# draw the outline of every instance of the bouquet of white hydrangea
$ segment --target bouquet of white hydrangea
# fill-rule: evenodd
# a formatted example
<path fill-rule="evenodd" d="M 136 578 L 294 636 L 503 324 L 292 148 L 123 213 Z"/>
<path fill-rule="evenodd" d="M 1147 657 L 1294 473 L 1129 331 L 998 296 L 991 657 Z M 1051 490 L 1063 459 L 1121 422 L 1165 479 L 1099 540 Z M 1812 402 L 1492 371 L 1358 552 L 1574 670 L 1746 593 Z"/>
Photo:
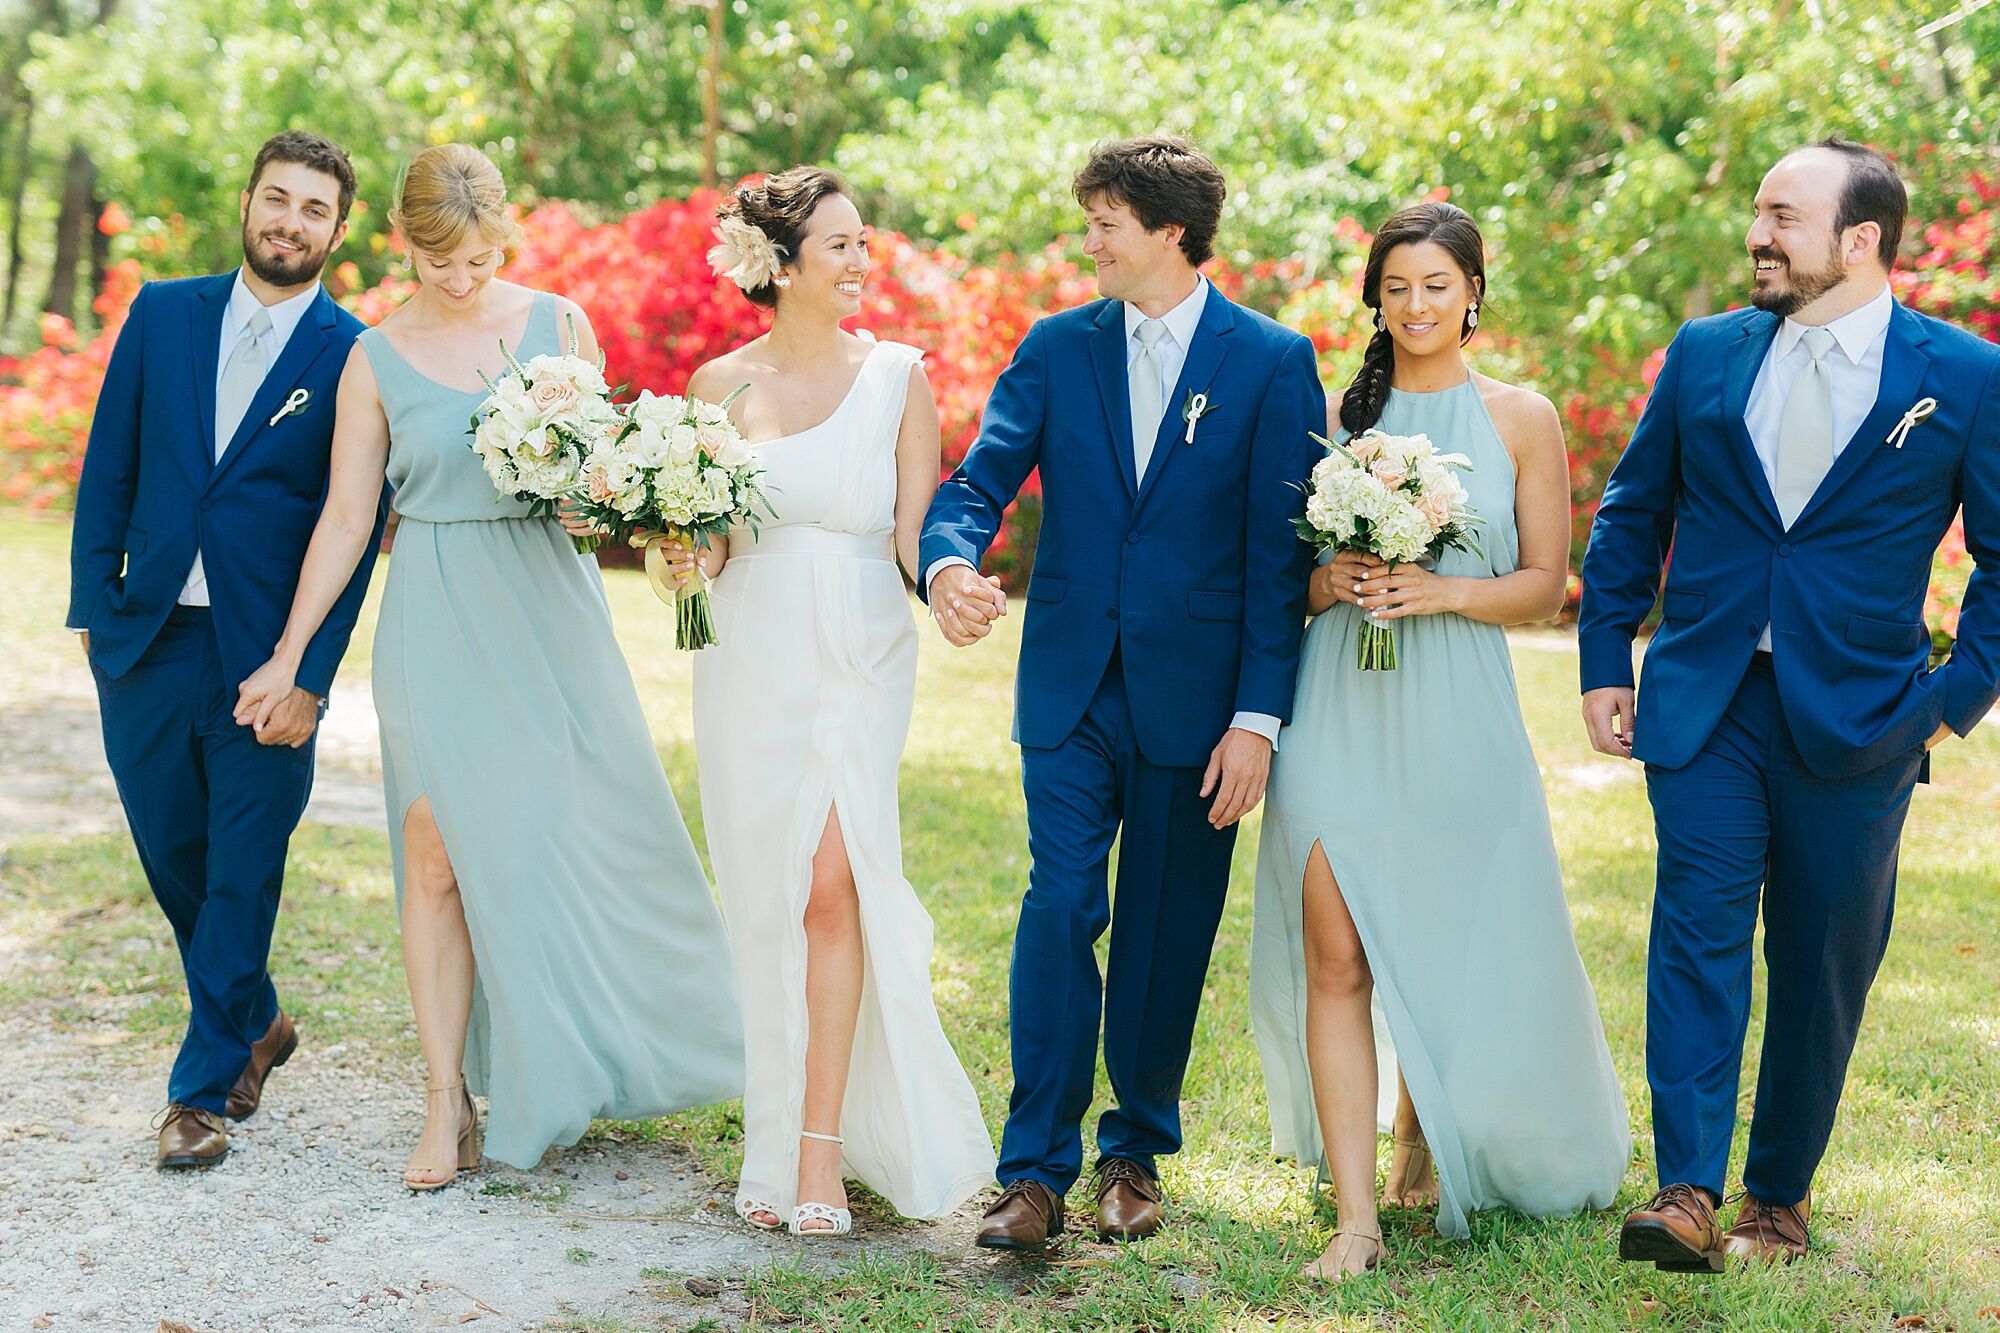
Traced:
<path fill-rule="evenodd" d="M 758 511 L 770 512 L 759 483 L 763 470 L 727 413 L 729 398 L 719 404 L 695 398 L 646 392 L 618 411 L 618 428 L 596 438 L 584 456 L 576 498 L 577 509 L 601 529 L 645 547 L 647 573 L 656 594 L 676 611 L 676 647 L 697 650 L 717 641 L 705 577 L 692 589 L 680 589 L 669 576 L 659 544 L 672 537 L 704 548 L 711 537 L 725 535 L 732 526 L 754 526 Z"/>
<path fill-rule="evenodd" d="M 574 321 L 570 323 L 567 355 L 538 355 L 523 364 L 502 344 L 509 369 L 496 379 L 485 380 L 488 393 L 471 414 L 471 445 L 499 493 L 529 504 L 533 516 L 550 516 L 578 489 L 586 460 L 600 441 L 623 426 L 601 366 L 579 357 Z M 594 551 L 600 539 L 582 536 L 572 540 L 580 552 Z"/>
<path fill-rule="evenodd" d="M 1329 451 L 1311 473 L 1304 516 L 1295 521 L 1300 536 L 1320 551 L 1354 550 L 1374 555 L 1391 564 L 1434 560 L 1450 548 L 1478 550 L 1472 533 L 1479 520 L 1456 473 L 1472 467 L 1466 455 L 1441 453 L 1426 435 L 1398 436 L 1372 429 L 1339 444 L 1314 435 Z M 1394 670 L 1398 664 L 1394 628 L 1369 616 L 1363 621 L 1356 662 L 1360 670 Z"/>

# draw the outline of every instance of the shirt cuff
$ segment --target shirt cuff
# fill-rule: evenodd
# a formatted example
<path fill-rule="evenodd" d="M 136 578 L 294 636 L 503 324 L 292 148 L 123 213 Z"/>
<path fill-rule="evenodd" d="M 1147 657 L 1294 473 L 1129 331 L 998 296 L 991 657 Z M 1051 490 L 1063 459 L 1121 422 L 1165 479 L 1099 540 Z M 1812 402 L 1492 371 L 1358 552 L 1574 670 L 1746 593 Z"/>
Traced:
<path fill-rule="evenodd" d="M 926 572 L 924 583 L 927 598 L 932 584 L 940 572 L 951 566 L 963 566 L 967 568 L 975 568 L 967 559 L 955 556 L 947 556 L 934 561 Z"/>
<path fill-rule="evenodd" d="M 74 634 L 85 634 L 89 632 L 88 627 L 72 626 L 64 627 L 70 632 Z"/>
<path fill-rule="evenodd" d="M 1252 712 L 1238 712 L 1233 717 L 1230 724 L 1231 729 L 1243 729 L 1263 737 L 1272 744 L 1274 751 L 1277 746 L 1281 723 L 1280 719 L 1274 715 Z"/>

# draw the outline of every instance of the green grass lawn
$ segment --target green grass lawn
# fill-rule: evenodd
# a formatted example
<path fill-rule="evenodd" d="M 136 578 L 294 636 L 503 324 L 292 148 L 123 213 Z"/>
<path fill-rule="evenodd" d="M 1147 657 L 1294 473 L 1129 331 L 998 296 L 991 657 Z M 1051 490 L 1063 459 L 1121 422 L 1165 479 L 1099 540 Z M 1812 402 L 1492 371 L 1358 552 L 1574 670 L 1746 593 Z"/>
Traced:
<path fill-rule="evenodd" d="M 1667 1276 L 1614 1260 L 1616 1211 L 1540 1223 L 1498 1212 L 1474 1217 L 1470 1242 L 1444 1242 L 1417 1213 L 1386 1215 L 1389 1254 L 1380 1277 L 1322 1290 L 1292 1276 L 1324 1243 L 1333 1222 L 1307 1171 L 1273 1160 L 1246 995 L 1255 817 L 1243 836 L 1186 1089 L 1186 1150 L 1163 1167 L 1173 1223 L 1154 1241 L 1124 1249 L 1072 1241 L 1041 1261 L 896 1257 L 829 1274 L 788 1266 L 751 1278 L 757 1326 L 849 1330 L 1191 1330 L 1416 1328 L 1883 1329 L 1920 1315 L 1929 1329 L 2000 1330 L 2000 914 L 2000 729 L 1940 750 L 1932 786 L 1919 790 L 1905 840 L 1896 935 L 1875 990 L 1830 1153 L 1816 1185 L 1815 1250 L 1806 1265 L 1703 1279 Z M 925 630 L 917 712 L 902 787 L 907 872 L 936 919 L 938 1005 L 997 1133 L 1008 1095 L 1005 970 L 1027 855 L 1016 756 L 1006 737 L 1018 617 L 986 645 L 955 653 Z M 1594 979 L 1639 1146 L 1617 1209 L 1637 1204 L 1653 1186 L 1643 1056 L 1643 977 L 1653 841 L 1642 784 L 1614 762 L 1590 755 L 1576 718 L 1573 655 L 1557 647 L 1516 650 L 1524 706 L 1549 789 L 1580 947 Z M 164 1049 L 184 1021 L 177 963 L 124 840 L 96 837 L 19 844 L 0 863 L 0 931 L 50 959 L 0 985 L 0 1006 L 129 1033 L 124 1051 Z M 302 1017 L 349 1062 L 399 1073 L 412 1058 L 383 837 L 309 827 L 295 841 L 274 969 Z M 7 698 L 70 645 L 62 630 L 65 530 L 53 524 L 0 518 L 0 638 Z M 685 658 L 670 651 L 671 626 L 636 574 L 607 578 L 612 605 L 667 770 L 700 842 Z M 598 1134 L 672 1138 L 693 1148 L 723 1180 L 734 1173 L 740 1125 L 733 1106 L 644 1125 L 600 1125 Z M 369 630 L 363 626 L 341 681 L 353 693 L 365 674 Z M 863 1227 L 894 1224 L 863 1200 Z M 575 1328 L 635 1328 L 586 1319 Z M 1747 1046 L 1754 1066 L 1761 1016 Z"/>

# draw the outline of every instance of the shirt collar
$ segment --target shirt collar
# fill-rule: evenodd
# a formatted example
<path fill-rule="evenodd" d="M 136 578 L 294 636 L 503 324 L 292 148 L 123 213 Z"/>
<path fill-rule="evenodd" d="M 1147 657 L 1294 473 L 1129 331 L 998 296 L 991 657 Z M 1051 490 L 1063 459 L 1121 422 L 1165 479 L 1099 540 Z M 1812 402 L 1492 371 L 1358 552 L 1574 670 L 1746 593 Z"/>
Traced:
<path fill-rule="evenodd" d="M 229 302 L 225 310 L 223 324 L 224 356 L 245 330 L 252 315 L 262 303 L 248 287 L 240 266 L 236 273 Z M 322 290 L 321 285 L 315 282 L 297 295 L 266 308 L 272 320 L 274 339 L 279 346 L 286 342 Z"/>
<path fill-rule="evenodd" d="M 1834 335 L 1837 345 L 1851 363 L 1858 366 L 1886 330 L 1893 314 L 1895 301 L 1886 285 L 1875 299 L 1823 326 Z M 1788 356 L 1810 327 L 1787 317 L 1780 326 L 1774 351 L 1777 360 Z"/>
<path fill-rule="evenodd" d="M 1197 283 L 1193 292 L 1162 317 L 1168 335 L 1181 350 L 1190 347 L 1204 310 L 1210 285 L 1205 277 L 1197 273 Z M 1139 325 L 1146 317 L 1135 304 L 1128 302 L 1124 304 L 1125 325 L 1128 341 L 1133 338 Z"/>

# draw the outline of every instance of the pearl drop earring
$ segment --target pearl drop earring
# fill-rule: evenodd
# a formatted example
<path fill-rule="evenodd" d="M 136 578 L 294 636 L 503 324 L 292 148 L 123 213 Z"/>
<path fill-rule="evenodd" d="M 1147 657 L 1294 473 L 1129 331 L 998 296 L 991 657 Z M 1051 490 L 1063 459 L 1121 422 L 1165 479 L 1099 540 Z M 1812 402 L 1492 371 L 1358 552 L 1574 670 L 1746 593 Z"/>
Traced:
<path fill-rule="evenodd" d="M 1476 330 L 1478 323 L 1478 306 L 1475 302 L 1469 307 L 1466 319 L 1468 331 Z"/>

